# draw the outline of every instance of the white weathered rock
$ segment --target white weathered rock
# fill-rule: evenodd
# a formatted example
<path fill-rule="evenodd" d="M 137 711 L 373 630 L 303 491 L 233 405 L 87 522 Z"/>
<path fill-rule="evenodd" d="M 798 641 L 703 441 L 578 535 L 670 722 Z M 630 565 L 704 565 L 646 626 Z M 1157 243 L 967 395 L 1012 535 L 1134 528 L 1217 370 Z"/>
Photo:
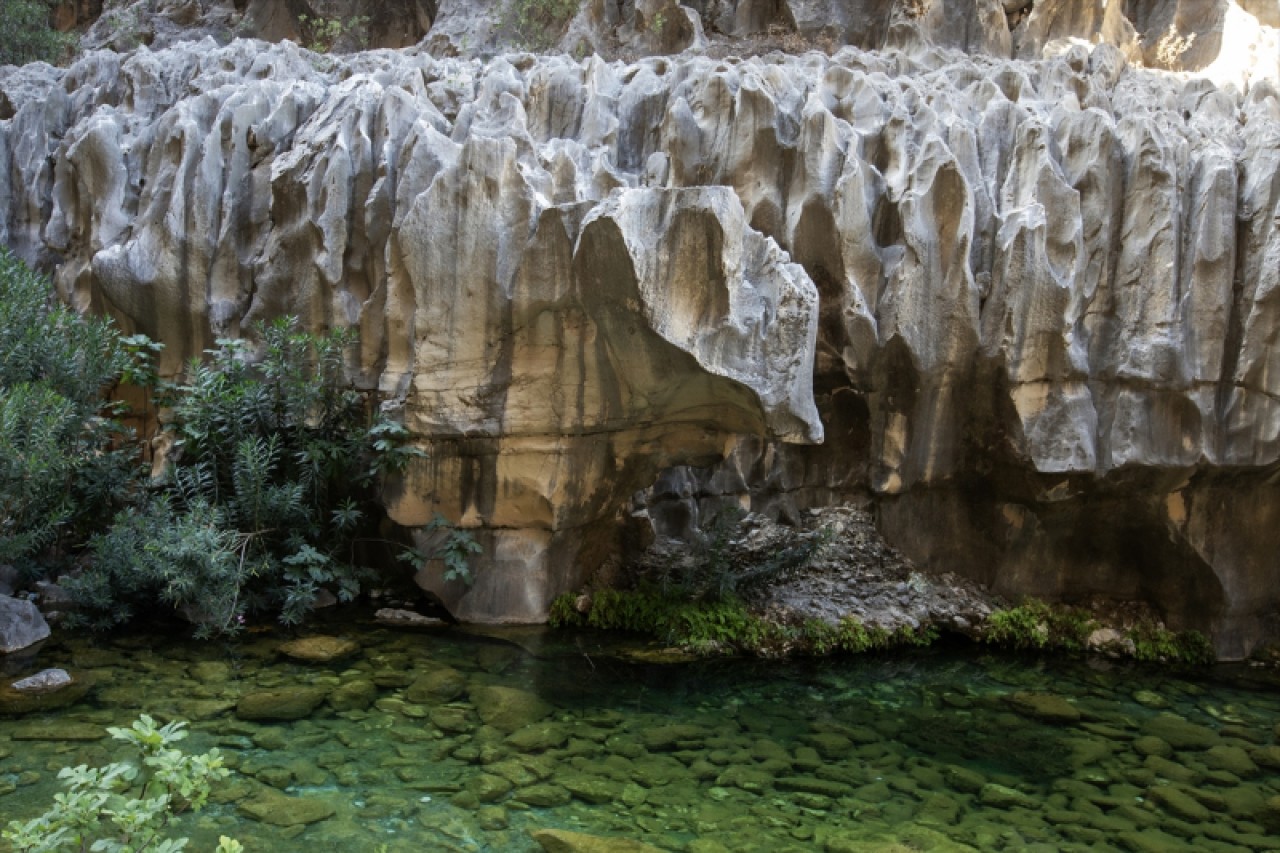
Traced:
<path fill-rule="evenodd" d="M 50 668 L 11 683 L 12 689 L 22 692 L 45 692 L 59 689 L 72 683 L 72 678 L 64 669 L 56 668 Z"/>
<path fill-rule="evenodd" d="M 1106 592 L 1155 600 L 1175 627 L 1196 623 L 1239 651 L 1257 640 L 1279 595 L 1267 567 L 1280 541 L 1280 504 L 1269 476 L 1280 459 L 1280 371 L 1276 347 L 1280 196 L 1280 95 L 1261 71 L 1246 89 L 1133 68 L 1120 35 L 1097 47 L 1071 41 L 1078 24 L 1042 25 L 1044 61 L 974 60 L 909 35 L 899 7 L 884 7 L 898 50 L 718 60 L 693 54 L 621 64 L 562 56 L 435 59 L 423 51 L 377 51 L 323 60 L 290 44 L 195 42 L 160 51 L 89 54 L 67 71 L 38 66 L 0 72 L 0 237 L 30 260 L 54 265 L 63 296 L 167 342 L 161 368 L 171 372 L 222 336 L 251 335 L 253 322 L 291 312 L 313 327 L 354 326 L 361 334 L 352 374 L 397 409 L 430 456 L 385 496 L 396 520 L 419 525 L 439 511 L 475 531 L 485 553 L 470 589 L 430 568 L 420 579 L 465 619 L 531 621 L 619 547 L 617 516 L 666 469 L 726 463 L 689 479 L 683 502 L 741 493 L 781 514 L 870 491 L 889 539 L 922 567 L 960 569 L 1012 595 Z M 945 29 L 958 11 L 1004 15 L 1001 3 L 934 4 L 914 33 Z M 845 39 L 868 9 L 850 2 L 831 21 Z M 718 4 L 745 28 L 766 27 L 744 2 Z M 814 4 L 790 3 L 797 27 L 820 27 Z M 1024 26 L 1055 9 L 1037 3 Z M 954 36 L 968 47 L 990 30 Z"/>
<path fill-rule="evenodd" d="M 0 594 L 0 654 L 8 654 L 31 646 L 47 638 L 51 633 L 48 625 L 38 609 L 32 602 Z"/>
<path fill-rule="evenodd" d="M 447 627 L 448 623 L 440 619 L 426 616 L 415 611 L 393 608 L 379 608 L 375 614 L 375 620 L 380 624 L 396 627 L 409 628 L 438 628 Z"/>

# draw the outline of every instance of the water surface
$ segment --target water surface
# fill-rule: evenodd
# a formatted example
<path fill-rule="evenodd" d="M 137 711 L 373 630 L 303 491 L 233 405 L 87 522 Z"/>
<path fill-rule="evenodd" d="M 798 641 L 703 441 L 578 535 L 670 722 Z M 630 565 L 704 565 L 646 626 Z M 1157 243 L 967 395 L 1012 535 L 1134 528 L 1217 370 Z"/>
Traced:
<path fill-rule="evenodd" d="M 206 643 L 145 634 L 55 641 L 27 669 L 58 665 L 96 678 L 97 686 L 85 700 L 61 711 L 0 719 L 0 816 L 33 817 L 51 801 L 62 765 L 105 762 L 124 755 L 115 740 L 62 740 L 88 726 L 125 725 L 142 713 L 191 721 L 190 751 L 218 747 L 238 771 L 216 791 L 216 804 L 180 823 L 194 850 L 211 849 L 218 833 L 239 837 L 249 850 L 534 851 L 530 831 L 547 827 L 631 838 L 674 851 L 1044 850 L 1280 850 L 1280 756 L 1280 695 L 1270 674 L 1246 669 L 1177 673 L 1103 661 L 1046 660 L 951 648 L 822 661 L 778 662 L 727 660 L 655 665 L 618 658 L 609 636 L 521 630 L 494 635 L 401 632 L 356 620 L 314 630 L 358 641 L 358 654 L 332 664 L 302 664 L 277 654 L 286 633 L 252 634 L 234 643 Z M 236 706 L 247 693 L 319 686 L 329 697 L 297 721 L 240 719 Z M 317 803 L 332 816 L 307 824 L 277 826 L 258 818 L 289 822 Z"/>

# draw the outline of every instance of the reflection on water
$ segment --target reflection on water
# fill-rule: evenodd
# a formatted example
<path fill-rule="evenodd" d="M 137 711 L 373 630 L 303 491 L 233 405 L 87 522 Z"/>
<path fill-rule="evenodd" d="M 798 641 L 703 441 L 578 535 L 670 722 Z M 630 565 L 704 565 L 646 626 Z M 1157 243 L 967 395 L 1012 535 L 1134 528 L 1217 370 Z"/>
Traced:
<path fill-rule="evenodd" d="M 252 635 L 234 644 L 202 644 L 144 635 L 92 640 L 68 639 L 43 650 L 37 663 L 92 675 L 98 684 L 86 700 L 59 711 L 0 720 L 0 815 L 32 817 L 50 803 L 59 767 L 116 758 L 116 741 L 92 738 L 98 726 L 126 724 L 142 712 L 192 721 L 187 749 L 221 748 L 237 771 L 207 811 L 181 821 L 195 849 L 209 849 L 219 833 L 234 835 L 251 850 L 538 850 L 529 832 L 547 827 L 642 840 L 662 849 L 695 851 L 1058 850 L 1215 851 L 1280 849 L 1280 693 L 1264 673 L 1224 670 L 1189 676 L 1102 662 L 1056 662 L 985 654 L 972 648 L 815 662 L 712 661 L 674 665 L 641 665 L 614 656 L 605 636 L 520 630 L 496 636 L 408 633 L 347 621 L 322 630 L 358 641 L 360 652 L 335 663 L 304 665 L 279 656 L 282 635 Z"/>

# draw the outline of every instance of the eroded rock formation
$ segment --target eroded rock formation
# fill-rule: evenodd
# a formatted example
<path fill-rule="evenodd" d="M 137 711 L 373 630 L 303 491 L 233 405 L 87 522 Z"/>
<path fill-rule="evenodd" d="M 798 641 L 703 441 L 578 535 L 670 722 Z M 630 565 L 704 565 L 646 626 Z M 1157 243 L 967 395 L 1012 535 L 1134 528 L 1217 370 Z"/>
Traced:
<path fill-rule="evenodd" d="M 830 51 L 847 44 L 867 50 L 909 46 L 918 41 L 1003 58 L 1038 59 L 1054 40 L 1073 39 L 1113 45 L 1131 60 L 1152 68 L 1205 72 L 1217 81 L 1241 84 L 1252 76 L 1275 76 L 1280 67 L 1280 9 L 1273 0 L 687 0 L 556 0 L 282 0 L 56 0 L 53 19 L 58 28 L 84 30 L 81 48 L 129 50 L 143 44 L 157 50 L 187 40 L 211 37 L 223 44 L 236 36 L 295 43 L 342 51 L 374 48 L 402 48 L 420 43 L 437 57 L 489 58 L 510 50 L 554 50 L 576 56 L 595 54 L 614 59 L 673 53 L 712 45 L 739 47 L 743 41 L 795 51 L 816 45 Z"/>
<path fill-rule="evenodd" d="M 699 502 L 733 499 L 782 515 L 836 501 L 873 502 L 887 538 L 923 567 L 964 572 L 1008 594 L 1150 598 L 1175 626 L 1212 630 L 1223 654 L 1240 654 L 1273 634 L 1280 498 L 1272 481 L 1280 454 L 1280 371 L 1273 369 L 1280 277 L 1280 95 L 1262 74 L 1242 88 L 1130 68 L 1120 47 L 1054 43 L 1043 62 L 971 58 L 908 38 L 901 50 L 715 60 L 696 54 L 626 63 L 517 55 L 487 61 L 433 58 L 423 49 L 320 57 L 289 44 L 189 42 L 164 50 L 89 54 L 65 71 L 39 65 L 0 73 L 0 240 L 50 269 L 64 298 L 165 341 L 168 371 L 224 335 L 252 335 L 253 321 L 291 312 L 315 327 L 354 325 L 361 335 L 352 375 L 395 407 L 431 455 L 386 497 L 396 520 L 419 525 L 437 511 L 476 531 L 486 551 L 471 589 L 423 576 L 467 620 L 539 620 L 551 599 L 620 551 L 633 494 L 659 481 L 639 502 L 662 533 L 696 522 Z"/>

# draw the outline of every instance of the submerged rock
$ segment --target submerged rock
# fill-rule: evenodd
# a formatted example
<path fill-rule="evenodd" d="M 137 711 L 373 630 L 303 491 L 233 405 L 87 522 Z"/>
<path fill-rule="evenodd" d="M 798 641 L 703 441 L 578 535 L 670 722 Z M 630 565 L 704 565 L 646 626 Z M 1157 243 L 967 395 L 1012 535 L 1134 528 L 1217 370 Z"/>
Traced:
<path fill-rule="evenodd" d="M 987 783 L 978 792 L 978 800 L 985 805 L 1001 809 L 1024 808 L 1035 808 L 1038 804 L 1034 798 L 1018 790 L 994 783 Z"/>
<path fill-rule="evenodd" d="M 1166 713 L 1155 716 L 1142 725 L 1144 733 L 1159 738 L 1167 743 L 1175 750 L 1205 750 L 1221 744 L 1221 737 L 1213 730 L 1205 726 L 1193 723 L 1178 716 Z"/>
<path fill-rule="evenodd" d="M 1212 813 L 1189 792 L 1174 786 L 1155 786 L 1148 791 L 1148 797 L 1154 802 L 1164 809 L 1180 819 L 1191 822 L 1202 822 L 1212 819 Z"/>
<path fill-rule="evenodd" d="M 48 692 L 60 689 L 72 684 L 72 678 L 64 669 L 53 668 L 44 670 L 34 675 L 14 681 L 9 685 L 15 690 L 26 692 Z"/>
<path fill-rule="evenodd" d="M 430 705 L 450 702 L 464 695 L 467 689 L 467 680 L 465 675 L 451 667 L 441 667 L 429 671 L 418 677 L 406 690 L 405 696 L 411 702 Z"/>
<path fill-rule="evenodd" d="M 1082 713 L 1077 707 L 1061 697 L 1052 694 L 1029 692 L 1018 692 L 1006 697 L 1008 704 L 1021 714 L 1041 721 L 1056 724 L 1070 724 L 1078 722 L 1082 719 Z"/>
<path fill-rule="evenodd" d="M 242 695 L 236 706 L 236 715 L 245 720 L 296 720 L 309 716 L 326 698 L 331 691 L 325 687 L 290 686 L 252 692 Z"/>
<path fill-rule="evenodd" d="M 290 641 L 280 645 L 278 651 L 287 657 L 300 661 L 312 663 L 327 663 L 353 656 L 361 650 L 359 644 L 349 639 L 326 636 L 313 636 Z"/>
<path fill-rule="evenodd" d="M 269 788 L 264 788 L 257 794 L 240 802 L 238 806 L 241 813 L 259 822 L 281 827 L 303 826 L 324 820 L 336 813 L 335 807 L 327 801 L 309 797 L 292 797 L 281 794 Z"/>
<path fill-rule="evenodd" d="M 515 688 L 491 685 L 478 685 L 471 688 L 469 697 L 481 719 L 503 733 L 509 734 L 527 725 L 540 721 L 551 714 L 553 707 L 532 693 Z"/>
<path fill-rule="evenodd" d="M 93 687 L 93 679 L 86 675 L 72 675 L 62 668 L 45 669 L 29 677 L 10 682 L 0 682 L 0 715 L 20 715 L 41 711 L 47 711 L 69 706 L 83 699 Z"/>
<path fill-rule="evenodd" d="M 381 608 L 375 612 L 375 620 L 379 623 L 393 627 L 406 628 L 444 628 L 449 626 L 448 622 L 439 618 L 429 617 L 414 611 L 392 608 Z"/>
<path fill-rule="evenodd" d="M 334 689 L 327 697 L 329 705 L 336 711 L 365 710 L 378 698 L 378 688 L 372 681 L 365 679 L 355 679 L 344 683 Z"/>
<path fill-rule="evenodd" d="M 14 741 L 96 741 L 107 737 L 107 732 L 103 726 L 80 723 L 50 722 L 27 723 L 10 730 L 10 735 Z"/>
<path fill-rule="evenodd" d="M 531 836 L 542 848 L 545 853 L 663 853 L 662 849 L 645 843 L 629 839 L 612 837 L 598 836 L 558 829 L 531 830 Z"/>

